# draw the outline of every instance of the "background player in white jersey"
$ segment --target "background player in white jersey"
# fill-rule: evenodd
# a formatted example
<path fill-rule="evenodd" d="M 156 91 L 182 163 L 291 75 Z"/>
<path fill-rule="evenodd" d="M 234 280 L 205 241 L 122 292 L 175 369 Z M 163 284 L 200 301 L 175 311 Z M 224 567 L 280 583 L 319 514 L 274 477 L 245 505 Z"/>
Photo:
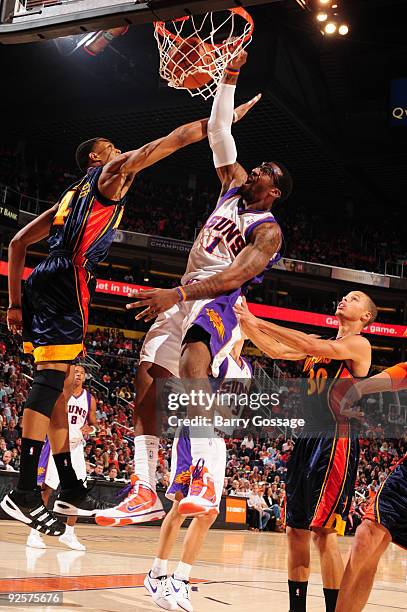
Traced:
<path fill-rule="evenodd" d="M 80 365 L 76 365 L 74 369 L 74 385 L 73 394 L 70 398 L 67 405 L 70 449 L 72 461 L 72 465 L 79 480 L 86 481 L 86 468 L 84 454 L 84 435 L 96 431 L 96 400 L 83 386 L 86 376 L 86 369 Z M 38 484 L 42 486 L 42 496 L 46 507 L 52 492 L 58 488 L 60 481 L 48 438 L 47 437 L 40 458 L 38 472 Z M 85 546 L 79 542 L 74 532 L 74 526 L 77 520 L 77 516 L 68 516 L 66 530 L 59 538 L 60 542 L 75 550 L 85 550 Z M 38 530 L 31 529 L 27 541 L 27 546 L 38 548 L 47 548 Z"/>
<path fill-rule="evenodd" d="M 260 282 L 265 271 L 278 260 L 282 237 L 280 228 L 271 212 L 274 202 L 286 199 L 292 190 L 292 180 L 284 166 L 273 162 L 263 163 L 248 174 L 236 161 L 237 153 L 231 130 L 236 84 L 240 68 L 246 61 L 247 54 L 243 50 L 228 67 L 216 94 L 208 127 L 208 135 L 217 172 L 222 184 L 221 196 L 214 211 L 206 222 L 192 248 L 181 286 L 174 289 L 157 289 L 137 293 L 140 300 L 128 306 L 132 308 L 146 307 L 136 318 L 150 320 L 160 315 L 145 337 L 136 378 L 137 390 L 135 418 L 135 470 L 138 477 L 133 490 L 130 504 L 122 503 L 121 510 L 130 509 L 127 516 L 131 522 L 140 522 L 163 517 L 162 506 L 155 492 L 155 473 L 157 460 L 159 432 L 155 416 L 160 400 L 157 396 L 157 380 L 175 376 L 198 386 L 207 385 L 207 372 L 211 364 L 213 376 L 217 376 L 219 366 L 240 336 L 239 327 L 233 306 L 240 297 L 244 285 L 249 282 Z M 202 430 L 191 434 L 191 448 L 193 465 L 203 458 L 205 463 L 204 471 L 210 475 L 213 461 L 210 439 L 214 431 Z M 98 512 L 95 518 L 99 524 L 110 525 L 117 524 L 114 509 Z M 192 501 L 188 495 L 179 506 L 184 512 L 191 510 Z M 197 505 L 209 506 L 210 502 L 199 495 L 194 495 Z"/>
<path fill-rule="evenodd" d="M 216 511 L 207 513 L 194 517 L 186 532 L 183 543 L 181 558 L 173 574 L 168 576 L 168 560 L 181 527 L 186 517 L 178 513 L 179 501 L 188 494 L 191 473 L 197 468 L 192 467 L 191 444 L 188 427 L 183 427 L 175 436 L 172 449 L 170 484 L 165 495 L 173 501 L 172 509 L 166 516 L 161 527 L 157 555 L 144 581 L 145 586 L 158 606 L 168 610 L 175 610 L 179 607 L 189 612 L 193 610 L 190 595 L 189 579 L 192 566 L 198 555 L 206 535 L 217 516 L 222 494 L 226 464 L 225 441 L 220 437 L 214 437 L 213 442 L 218 462 L 214 474 L 214 481 L 209 481 L 207 487 L 208 493 L 216 498 Z M 213 381 L 214 387 L 220 396 L 224 394 L 248 392 L 251 384 L 252 372 L 250 363 L 240 356 L 244 341 L 243 337 L 234 346 L 229 356 L 222 362 L 218 379 Z M 222 415 L 228 418 L 232 417 L 234 406 L 223 405 L 218 409 Z"/>

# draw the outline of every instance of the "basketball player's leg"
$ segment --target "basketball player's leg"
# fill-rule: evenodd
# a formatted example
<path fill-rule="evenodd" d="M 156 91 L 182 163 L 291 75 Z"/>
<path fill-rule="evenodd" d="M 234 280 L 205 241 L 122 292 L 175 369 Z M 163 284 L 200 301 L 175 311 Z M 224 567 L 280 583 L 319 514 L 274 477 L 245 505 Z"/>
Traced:
<path fill-rule="evenodd" d="M 359 612 L 364 609 L 370 594 L 379 561 L 392 539 L 388 530 L 384 527 L 375 522 L 368 520 L 364 520 L 361 525 L 357 528 L 351 551 L 349 560 L 346 566 L 341 584 L 336 608 L 336 612 Z"/>
<path fill-rule="evenodd" d="M 215 466 L 217 461 L 214 428 L 210 425 L 190 427 L 191 454 L 192 458 L 191 485 L 188 494 L 180 503 L 179 510 L 183 515 L 195 516 L 212 511 L 217 514 L 214 485 Z M 205 397 L 210 397 L 213 393 L 208 376 L 208 372 L 212 361 L 212 357 L 209 347 L 210 336 L 206 331 L 197 326 L 192 326 L 188 332 L 185 338 L 181 353 L 180 366 L 180 376 L 184 387 L 190 395 L 191 400 L 194 392 L 197 398 L 202 397 L 202 401 L 190 402 L 188 409 L 188 418 L 200 417 L 212 419 L 213 414 Z"/>
<path fill-rule="evenodd" d="M 341 582 L 343 576 L 344 568 L 343 560 L 339 550 L 336 531 L 332 529 L 323 529 L 313 528 L 312 535 L 313 542 L 319 554 L 324 595 L 327 612 L 334 612 Z"/>
<path fill-rule="evenodd" d="M 3 510 L 14 518 L 31 526 L 39 531 L 57 536 L 61 535 L 65 529 L 65 525 L 52 514 L 44 508 L 40 492 L 37 486 L 37 477 L 39 460 L 54 408 L 64 388 L 65 379 L 70 366 L 66 363 L 56 362 L 44 362 L 38 365 L 31 388 L 27 398 L 23 414 L 23 424 L 19 481 L 16 488 L 8 493 L 1 503 Z"/>
<path fill-rule="evenodd" d="M 287 559 L 288 563 L 288 579 L 290 603 L 290 612 L 305 612 L 306 608 L 306 596 L 311 564 L 310 551 L 311 534 L 309 530 L 293 528 L 288 526 L 287 529 L 288 555 Z"/>

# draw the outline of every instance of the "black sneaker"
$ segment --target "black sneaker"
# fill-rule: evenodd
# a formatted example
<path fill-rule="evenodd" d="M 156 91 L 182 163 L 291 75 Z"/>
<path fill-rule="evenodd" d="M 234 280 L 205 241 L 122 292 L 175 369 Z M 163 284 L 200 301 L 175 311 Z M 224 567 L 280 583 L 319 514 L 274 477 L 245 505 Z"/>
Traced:
<path fill-rule="evenodd" d="M 79 516 L 92 517 L 99 511 L 114 507 L 114 505 L 107 502 L 97 500 L 90 494 L 88 489 L 84 485 L 82 481 L 80 481 L 79 485 L 74 488 L 61 490 L 61 491 L 54 503 L 53 511 L 62 514 L 72 516 Z"/>
<path fill-rule="evenodd" d="M 11 517 L 30 526 L 32 528 L 46 535 L 55 536 L 59 536 L 65 533 L 65 524 L 57 518 L 53 512 L 46 509 L 42 500 L 40 488 L 35 488 L 34 490 L 26 491 L 15 489 L 9 492 L 3 499 L 0 504 L 2 509 Z"/>

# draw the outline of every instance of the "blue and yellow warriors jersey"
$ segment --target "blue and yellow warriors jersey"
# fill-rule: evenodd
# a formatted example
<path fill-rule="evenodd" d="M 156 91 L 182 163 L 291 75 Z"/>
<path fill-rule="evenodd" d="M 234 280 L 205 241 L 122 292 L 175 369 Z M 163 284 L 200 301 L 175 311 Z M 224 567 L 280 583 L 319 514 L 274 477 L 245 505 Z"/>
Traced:
<path fill-rule="evenodd" d="M 86 175 L 67 189 L 61 197 L 58 210 L 55 216 L 48 240 L 51 255 L 61 252 L 70 256 L 75 266 L 82 267 L 90 271 L 100 262 L 104 260 L 114 239 L 115 231 L 119 224 L 124 211 L 124 198 L 117 202 L 106 199 L 99 192 L 97 184 L 103 167 L 96 168 L 89 168 Z"/>
<path fill-rule="evenodd" d="M 339 425 L 346 428 L 350 420 L 340 414 L 340 406 L 342 398 L 354 380 L 352 373 L 344 361 L 331 359 L 323 357 L 313 357 L 309 356 L 305 360 L 303 368 L 304 382 L 302 394 L 305 423 L 305 429 L 324 431 L 332 432 Z"/>

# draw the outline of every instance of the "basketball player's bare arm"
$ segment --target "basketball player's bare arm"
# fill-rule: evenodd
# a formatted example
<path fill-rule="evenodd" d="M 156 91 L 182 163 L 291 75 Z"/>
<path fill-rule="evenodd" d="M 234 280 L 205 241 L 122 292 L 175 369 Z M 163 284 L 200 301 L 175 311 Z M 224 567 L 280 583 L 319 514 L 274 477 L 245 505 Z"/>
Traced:
<path fill-rule="evenodd" d="M 245 297 L 241 304 L 237 304 L 234 309 L 239 319 L 240 325 L 242 330 L 253 343 L 264 353 L 273 359 L 281 359 L 297 361 L 305 359 L 307 355 L 296 350 L 278 341 L 270 335 L 259 329 L 258 323 L 259 319 L 252 314 L 249 309 Z"/>
<path fill-rule="evenodd" d="M 399 391 L 407 389 L 407 361 L 391 367 L 369 378 L 356 382 L 345 394 L 341 402 L 341 414 L 350 417 L 361 417 L 365 414 L 352 407 L 365 395 L 376 393 L 394 391 Z"/>
<path fill-rule="evenodd" d="M 132 295 L 138 297 L 139 301 L 127 305 L 128 309 L 145 307 L 143 311 L 136 316 L 136 320 L 143 319 L 147 321 L 151 320 L 161 313 L 167 310 L 180 301 L 182 293 L 184 301 L 213 298 L 239 288 L 259 274 L 263 272 L 269 262 L 281 246 L 281 231 L 278 225 L 273 223 L 264 223 L 255 228 L 250 237 L 251 241 L 238 255 L 229 268 L 206 279 L 186 285 L 181 288 L 169 289 L 157 289 L 136 291 Z"/>
<path fill-rule="evenodd" d="M 22 329 L 21 296 L 21 280 L 24 269 L 27 247 L 40 241 L 48 236 L 56 213 L 58 209 L 58 203 L 31 222 L 19 231 L 10 242 L 8 254 L 8 277 L 9 299 L 9 307 L 7 313 L 7 319 L 8 329 L 14 334 L 21 333 Z"/>
<path fill-rule="evenodd" d="M 97 425 L 96 410 L 96 399 L 91 395 L 91 399 L 89 411 L 87 419 L 88 421 L 81 429 L 83 435 L 87 435 L 90 434 L 95 433 Z"/>
<path fill-rule="evenodd" d="M 282 343 L 309 356 L 322 357 L 339 360 L 353 361 L 355 365 L 363 367 L 364 364 L 369 364 L 367 370 L 370 366 L 371 350 L 371 346 L 368 340 L 360 335 L 352 335 L 335 340 L 326 340 L 295 330 L 286 328 L 258 318 L 258 328 L 265 333 Z"/>
<path fill-rule="evenodd" d="M 103 196 L 112 200 L 119 200 L 127 193 L 137 173 L 154 164 L 184 147 L 202 140 L 207 137 L 208 118 L 182 125 L 174 130 L 168 135 L 151 142 L 136 150 L 123 153 L 105 165 L 98 181 L 98 189 Z M 257 103 L 260 98 L 256 97 L 237 107 L 234 112 L 235 121 L 241 120 L 252 107 Z"/>

